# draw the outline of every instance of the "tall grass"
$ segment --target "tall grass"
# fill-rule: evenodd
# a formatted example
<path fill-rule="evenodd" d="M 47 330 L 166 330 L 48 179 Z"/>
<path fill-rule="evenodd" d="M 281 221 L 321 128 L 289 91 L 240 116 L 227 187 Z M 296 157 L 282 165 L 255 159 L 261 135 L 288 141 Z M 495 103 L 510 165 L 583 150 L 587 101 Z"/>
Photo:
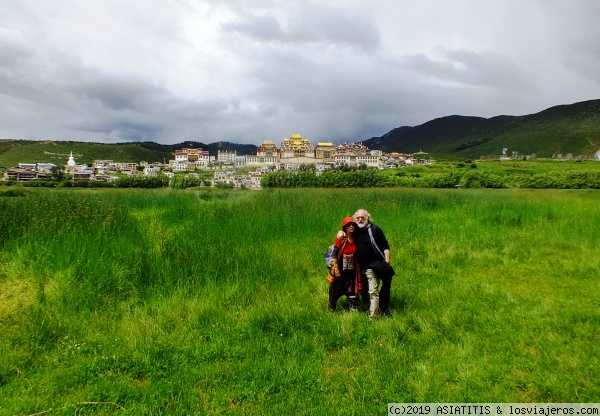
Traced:
<path fill-rule="evenodd" d="M 0 198 L 2 242 L 0 280 L 0 409 L 7 414 L 57 413 L 136 414 L 382 414 L 388 402 L 599 402 L 600 297 L 598 293 L 600 193 L 588 191 L 362 189 L 358 190 L 302 189 L 253 192 L 182 192 L 163 190 L 34 190 L 19 198 Z M 389 237 L 396 274 L 392 290 L 393 317 L 370 322 L 363 313 L 328 313 L 326 273 L 321 253 L 330 245 L 343 217 L 366 207 Z"/>

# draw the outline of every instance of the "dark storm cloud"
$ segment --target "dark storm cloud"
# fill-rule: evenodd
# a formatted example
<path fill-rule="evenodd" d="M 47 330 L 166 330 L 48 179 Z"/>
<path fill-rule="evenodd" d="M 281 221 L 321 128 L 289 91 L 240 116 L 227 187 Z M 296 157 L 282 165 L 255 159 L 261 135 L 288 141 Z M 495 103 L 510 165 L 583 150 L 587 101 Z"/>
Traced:
<path fill-rule="evenodd" d="M 108 141 L 149 140 L 167 143 L 195 140 L 207 142 L 223 140 L 256 144 L 266 138 L 278 141 L 296 132 L 313 140 L 364 140 L 403 125 L 414 125 L 451 114 L 482 116 L 530 114 L 555 105 L 596 98 L 600 95 L 600 42 L 600 26 L 596 24 L 600 3 L 592 0 L 536 0 L 526 3 L 515 0 L 495 0 L 485 4 L 472 0 L 413 2 L 351 0 L 326 2 L 306 0 L 232 0 L 122 1 L 82 2 L 75 0 L 5 0 L 0 19 L 0 138 L 51 139 Z"/>

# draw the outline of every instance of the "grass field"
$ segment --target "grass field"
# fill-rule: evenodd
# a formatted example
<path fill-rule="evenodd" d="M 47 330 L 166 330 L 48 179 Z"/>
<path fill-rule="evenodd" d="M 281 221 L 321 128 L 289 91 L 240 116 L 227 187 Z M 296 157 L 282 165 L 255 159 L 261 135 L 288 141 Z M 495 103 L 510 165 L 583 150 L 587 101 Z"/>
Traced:
<path fill-rule="evenodd" d="M 466 160 L 460 161 L 453 161 L 449 162 L 443 161 L 426 165 L 421 165 L 407 166 L 400 169 L 408 175 L 417 174 L 445 173 L 449 171 L 458 170 L 469 170 L 474 168 L 478 170 L 499 175 L 538 174 L 559 171 L 574 171 L 597 172 L 600 170 L 600 162 L 593 160 L 571 161 L 544 159 L 540 159 L 524 161 L 522 160 L 509 160 L 505 161 L 495 160 Z M 392 174 L 397 173 L 393 170 L 386 170 L 385 173 Z"/>
<path fill-rule="evenodd" d="M 0 199 L 0 414 L 147 414 L 274 414 L 385 414 L 389 402 L 600 402 L 600 273 L 600 192 L 580 190 L 396 189 L 304 189 L 222 192 L 155 190 L 24 190 Z M 365 313 L 328 313 L 326 271 L 321 254 L 332 241 L 342 219 L 360 207 L 367 208 L 390 241 L 396 274 L 392 288 L 393 317 L 369 321 Z"/>

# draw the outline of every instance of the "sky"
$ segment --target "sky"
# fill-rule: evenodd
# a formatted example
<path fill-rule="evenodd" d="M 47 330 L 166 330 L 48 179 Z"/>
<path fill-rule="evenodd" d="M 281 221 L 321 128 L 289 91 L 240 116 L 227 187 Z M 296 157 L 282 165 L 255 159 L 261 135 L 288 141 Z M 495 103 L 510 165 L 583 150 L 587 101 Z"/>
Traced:
<path fill-rule="evenodd" d="M 142 141 L 171 144 L 192 140 L 209 144 L 220 141 L 258 145 L 265 139 L 277 143 L 295 133 L 313 141 L 356 142 L 383 135 L 396 127 L 419 125 L 436 118 L 452 115 L 488 117 L 533 114 L 553 106 L 600 98 L 600 1 L 594 0 L 233 0 L 0 0 L 0 139 L 89 141 L 107 143 Z"/>

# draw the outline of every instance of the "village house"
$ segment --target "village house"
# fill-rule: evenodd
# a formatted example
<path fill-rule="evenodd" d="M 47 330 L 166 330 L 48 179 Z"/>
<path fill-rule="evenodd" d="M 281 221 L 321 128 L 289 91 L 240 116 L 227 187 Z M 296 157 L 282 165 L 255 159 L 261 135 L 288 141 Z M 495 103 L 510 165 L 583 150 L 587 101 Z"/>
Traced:
<path fill-rule="evenodd" d="M 351 143 L 353 144 L 343 143 L 336 148 L 334 160 L 336 166 L 342 165 L 346 165 L 351 167 L 365 165 L 368 167 L 378 168 L 382 167 L 381 154 L 378 150 L 374 155 L 366 146 L 360 143 Z"/>
<path fill-rule="evenodd" d="M 12 168 L 8 170 L 4 173 L 4 180 L 14 180 L 20 182 L 25 182 L 30 180 L 35 179 L 41 178 L 46 176 L 46 174 L 41 172 L 38 168 L 37 164 L 19 163 L 18 166 Z"/>
<path fill-rule="evenodd" d="M 215 160 L 214 156 L 210 157 L 208 150 L 185 148 L 175 151 L 175 165 L 174 170 L 179 171 L 193 171 L 197 169 L 206 169 L 211 162 Z"/>
<path fill-rule="evenodd" d="M 96 173 L 95 176 L 95 180 L 101 182 L 111 182 L 115 180 L 115 178 L 107 174 L 103 173 Z"/>
<path fill-rule="evenodd" d="M 249 173 L 247 177 L 246 183 L 246 187 L 249 189 L 254 190 L 261 189 L 261 185 L 260 185 L 262 177 L 267 170 L 268 172 L 268 168 L 265 172 L 265 168 L 260 168 L 255 171 Z"/>
<path fill-rule="evenodd" d="M 108 171 L 112 166 L 116 172 L 116 167 L 114 166 L 114 162 L 111 160 L 94 160 L 92 166 L 93 169 L 97 172 L 104 172 Z"/>
<path fill-rule="evenodd" d="M 213 184 L 221 183 L 225 183 L 233 185 L 235 185 L 235 169 L 227 169 L 229 170 L 215 171 L 213 179 Z"/>
<path fill-rule="evenodd" d="M 270 156 L 264 155 L 247 155 L 245 158 L 245 166 L 250 168 L 254 167 L 255 168 L 265 166 L 270 166 L 277 167 L 279 170 L 280 164 L 280 160 L 279 156 L 274 155 Z"/>
<path fill-rule="evenodd" d="M 86 169 L 85 170 L 77 171 L 72 171 L 71 173 L 74 182 L 81 181 L 86 181 L 95 180 L 95 175 L 93 171 L 94 170 Z"/>
<path fill-rule="evenodd" d="M 266 172 L 283 169 L 296 170 L 307 165 L 312 165 L 318 174 L 335 167 L 344 165 L 351 167 L 364 166 L 381 169 L 414 164 L 432 163 L 424 157 L 427 153 L 419 152 L 411 156 L 399 153 L 386 154 L 379 150 L 370 150 L 361 143 L 346 143 L 336 146 L 333 142 L 321 141 L 314 145 L 307 139 L 296 133 L 283 139 L 280 149 L 272 140 L 263 140 L 258 147 L 255 155 L 237 155 L 236 151 L 219 150 L 216 158 L 209 155 L 208 150 L 188 148 L 177 149 L 174 153 L 175 158 L 164 164 L 157 162 L 124 163 L 111 160 L 95 160 L 91 168 L 76 163 L 72 151 L 64 168 L 66 172 L 72 175 L 74 181 L 89 180 L 108 181 L 116 179 L 116 174 L 155 176 L 161 173 L 171 178 L 177 173 L 186 172 L 193 176 L 198 169 L 214 171 L 213 184 L 226 183 L 238 188 L 260 189 L 260 180 Z M 4 178 L 22 181 L 46 177 L 55 165 L 38 163 L 40 164 L 21 164 L 5 173 Z M 236 169 L 248 168 L 249 174 L 237 174 Z M 600 159 L 600 151 L 595 156 Z"/>
<path fill-rule="evenodd" d="M 222 162 L 234 162 L 235 164 L 236 157 L 236 153 L 238 152 L 232 151 L 226 151 L 218 150 L 217 161 Z"/>

